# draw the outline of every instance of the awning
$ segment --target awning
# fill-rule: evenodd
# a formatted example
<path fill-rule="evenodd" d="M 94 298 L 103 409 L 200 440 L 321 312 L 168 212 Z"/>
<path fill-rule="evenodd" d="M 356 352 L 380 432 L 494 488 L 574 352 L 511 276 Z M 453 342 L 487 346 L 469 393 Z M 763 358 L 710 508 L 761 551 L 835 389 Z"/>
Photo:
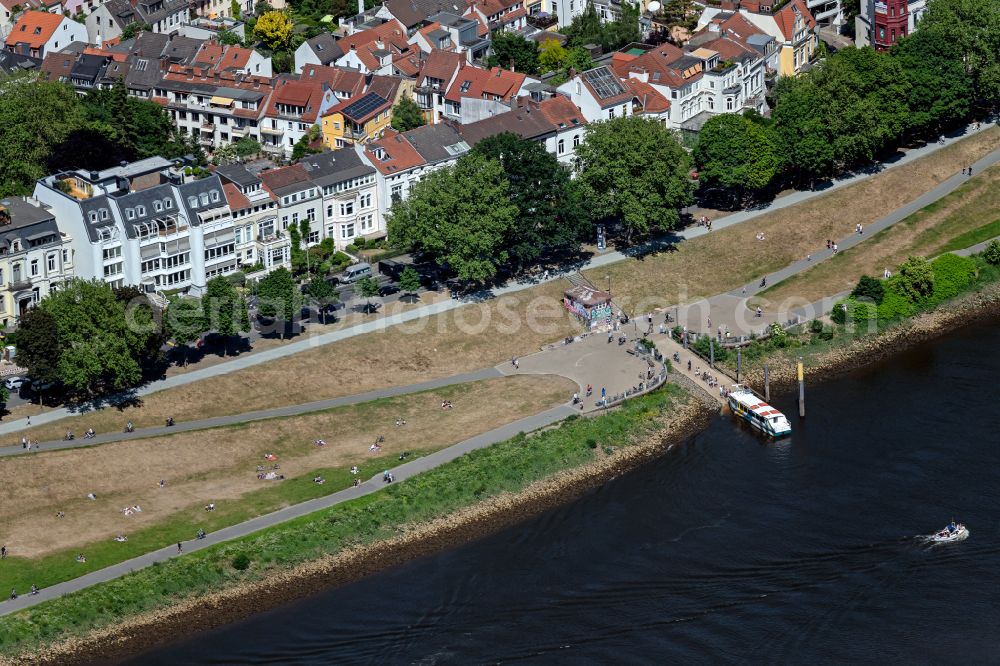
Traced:
<path fill-rule="evenodd" d="M 228 107 L 232 106 L 234 103 L 234 99 L 218 96 L 213 96 L 210 101 L 211 105 L 217 106 Z"/>

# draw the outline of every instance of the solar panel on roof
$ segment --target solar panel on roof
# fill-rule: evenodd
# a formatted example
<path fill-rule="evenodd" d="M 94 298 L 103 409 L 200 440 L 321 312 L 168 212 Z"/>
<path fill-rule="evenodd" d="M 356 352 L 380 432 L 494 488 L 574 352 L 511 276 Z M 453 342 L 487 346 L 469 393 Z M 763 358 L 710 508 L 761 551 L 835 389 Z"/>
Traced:
<path fill-rule="evenodd" d="M 346 116 L 353 118 L 362 118 L 387 102 L 387 100 L 375 93 L 370 92 L 363 96 L 362 98 L 346 107 L 343 112 Z"/>
<path fill-rule="evenodd" d="M 625 89 L 619 79 L 606 67 L 602 67 L 584 72 L 584 75 L 600 99 L 604 100 L 624 93 Z"/>

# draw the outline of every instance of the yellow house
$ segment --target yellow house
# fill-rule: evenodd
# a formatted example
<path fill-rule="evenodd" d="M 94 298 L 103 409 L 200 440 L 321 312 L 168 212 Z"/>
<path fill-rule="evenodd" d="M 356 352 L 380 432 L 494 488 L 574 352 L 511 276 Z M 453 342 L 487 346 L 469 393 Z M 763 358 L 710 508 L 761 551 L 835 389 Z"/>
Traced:
<path fill-rule="evenodd" d="M 344 101 L 329 110 L 322 118 L 322 129 L 325 145 L 333 150 L 357 143 L 364 143 L 380 136 L 384 129 L 390 125 L 394 101 L 386 98 L 374 92 L 367 92 L 358 97 Z"/>

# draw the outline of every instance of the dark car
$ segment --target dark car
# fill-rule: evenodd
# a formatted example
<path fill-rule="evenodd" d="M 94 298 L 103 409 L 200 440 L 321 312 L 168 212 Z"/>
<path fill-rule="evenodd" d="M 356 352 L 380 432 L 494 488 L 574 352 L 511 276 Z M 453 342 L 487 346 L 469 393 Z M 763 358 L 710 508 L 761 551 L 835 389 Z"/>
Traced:
<path fill-rule="evenodd" d="M 398 285 L 389 283 L 391 284 L 382 285 L 379 289 L 379 296 L 382 297 L 398 293 L 399 289 Z"/>

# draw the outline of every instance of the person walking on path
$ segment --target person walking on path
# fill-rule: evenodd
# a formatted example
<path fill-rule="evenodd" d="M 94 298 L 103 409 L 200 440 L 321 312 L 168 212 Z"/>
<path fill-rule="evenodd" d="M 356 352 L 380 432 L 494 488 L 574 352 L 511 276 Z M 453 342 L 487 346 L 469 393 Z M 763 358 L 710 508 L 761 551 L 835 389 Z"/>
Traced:
<path fill-rule="evenodd" d="M 0 548 L 0 559 L 6 559 L 7 555 L 7 550 L 5 545 L 1 547 Z"/>
<path fill-rule="evenodd" d="M 182 544 L 183 543 L 179 542 L 177 544 L 177 551 L 178 555 L 181 554 L 182 554 L 183 550 Z"/>

